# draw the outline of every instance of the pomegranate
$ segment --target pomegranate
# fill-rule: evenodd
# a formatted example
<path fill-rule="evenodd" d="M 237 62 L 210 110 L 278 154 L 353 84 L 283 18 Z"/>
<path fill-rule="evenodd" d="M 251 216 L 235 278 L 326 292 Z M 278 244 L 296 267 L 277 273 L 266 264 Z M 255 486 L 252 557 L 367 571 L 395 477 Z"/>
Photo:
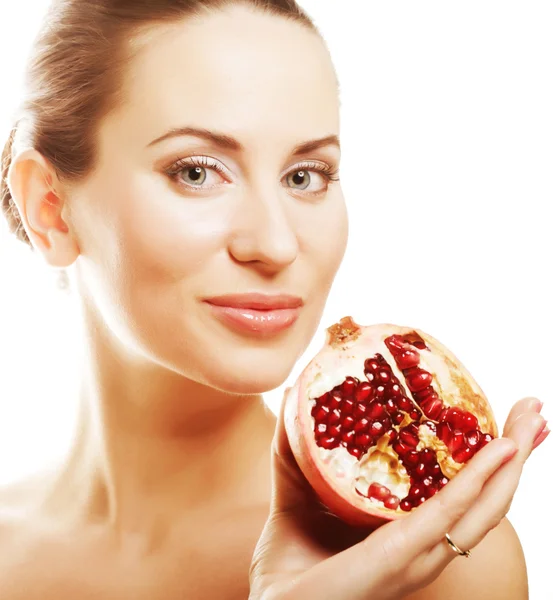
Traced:
<path fill-rule="evenodd" d="M 325 506 L 344 521 L 354 525 L 379 526 L 386 522 L 406 515 L 444 487 L 477 451 L 498 435 L 493 412 L 483 392 L 457 358 L 438 341 L 421 330 L 388 324 L 360 326 L 349 316 L 329 328 L 324 346 L 303 371 L 288 395 L 285 411 L 285 426 L 291 447 L 299 466 Z"/>

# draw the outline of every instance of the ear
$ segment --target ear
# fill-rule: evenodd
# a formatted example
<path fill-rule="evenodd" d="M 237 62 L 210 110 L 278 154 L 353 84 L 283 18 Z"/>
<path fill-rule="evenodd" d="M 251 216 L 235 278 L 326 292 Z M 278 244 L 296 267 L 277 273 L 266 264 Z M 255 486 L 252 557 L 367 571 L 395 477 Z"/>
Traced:
<path fill-rule="evenodd" d="M 36 149 L 27 149 L 15 156 L 8 172 L 8 185 L 13 199 L 19 211 L 23 225 L 34 248 L 40 252 L 48 264 L 54 267 L 67 267 L 75 261 L 79 254 L 79 248 L 75 236 L 62 216 L 62 212 L 68 212 L 63 199 L 55 171 L 48 161 Z"/>

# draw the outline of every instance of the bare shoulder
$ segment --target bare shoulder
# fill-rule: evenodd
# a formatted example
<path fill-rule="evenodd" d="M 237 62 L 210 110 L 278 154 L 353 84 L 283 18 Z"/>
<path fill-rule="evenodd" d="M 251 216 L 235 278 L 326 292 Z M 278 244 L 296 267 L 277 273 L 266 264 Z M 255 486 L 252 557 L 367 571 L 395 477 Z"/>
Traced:
<path fill-rule="evenodd" d="M 516 531 L 506 518 L 487 535 L 485 539 L 471 551 L 471 556 L 468 560 L 460 557 L 454 559 L 444 571 L 439 578 L 426 588 L 410 596 L 404 600 L 444 600 L 464 600 L 468 598 L 477 598 L 481 600 L 527 600 L 529 595 L 526 565 L 523 550 Z"/>
<path fill-rule="evenodd" d="M 47 480 L 47 473 L 40 473 L 6 486 L 0 487 L 0 573 L 8 560 L 12 562 L 14 557 L 26 547 L 26 543 L 36 529 L 35 525 L 38 520 L 34 518 L 37 513 L 38 501 L 45 487 Z"/>

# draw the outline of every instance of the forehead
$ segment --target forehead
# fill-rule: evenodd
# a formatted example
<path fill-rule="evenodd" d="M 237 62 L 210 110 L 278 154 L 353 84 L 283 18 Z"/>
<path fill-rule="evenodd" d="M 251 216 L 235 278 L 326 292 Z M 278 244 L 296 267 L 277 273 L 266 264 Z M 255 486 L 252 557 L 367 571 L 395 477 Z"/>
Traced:
<path fill-rule="evenodd" d="M 189 19 L 169 25 L 152 26 L 139 37 L 139 49 L 130 62 L 123 92 L 126 101 L 124 116 L 130 123 L 140 121 L 144 135 L 152 139 L 169 128 L 192 122 L 216 129 L 230 131 L 263 132 L 268 135 L 290 135 L 290 127 L 300 137 L 337 132 L 339 107 L 336 75 L 326 46 L 319 36 L 302 25 L 282 18 L 242 8 L 234 8 L 197 19 Z"/>

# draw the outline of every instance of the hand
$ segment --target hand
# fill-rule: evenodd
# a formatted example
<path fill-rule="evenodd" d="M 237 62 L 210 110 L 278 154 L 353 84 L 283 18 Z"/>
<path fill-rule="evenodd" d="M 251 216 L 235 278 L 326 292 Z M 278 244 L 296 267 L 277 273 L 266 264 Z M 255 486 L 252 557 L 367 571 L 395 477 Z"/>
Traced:
<path fill-rule="evenodd" d="M 283 423 L 285 396 L 273 441 L 273 495 L 270 514 L 255 550 L 250 570 L 250 600 L 331 600 L 396 600 L 430 584 L 457 555 L 447 544 L 444 533 L 448 533 L 461 549 L 471 549 L 499 524 L 508 511 L 518 484 L 524 463 L 530 454 L 549 435 L 545 420 L 539 413 L 542 403 L 533 397 L 524 399 L 513 405 L 504 427 L 503 437 L 489 443 L 437 494 L 407 516 L 387 524 L 374 531 L 348 526 L 334 516 L 322 505 L 299 469 L 290 448 Z"/>

